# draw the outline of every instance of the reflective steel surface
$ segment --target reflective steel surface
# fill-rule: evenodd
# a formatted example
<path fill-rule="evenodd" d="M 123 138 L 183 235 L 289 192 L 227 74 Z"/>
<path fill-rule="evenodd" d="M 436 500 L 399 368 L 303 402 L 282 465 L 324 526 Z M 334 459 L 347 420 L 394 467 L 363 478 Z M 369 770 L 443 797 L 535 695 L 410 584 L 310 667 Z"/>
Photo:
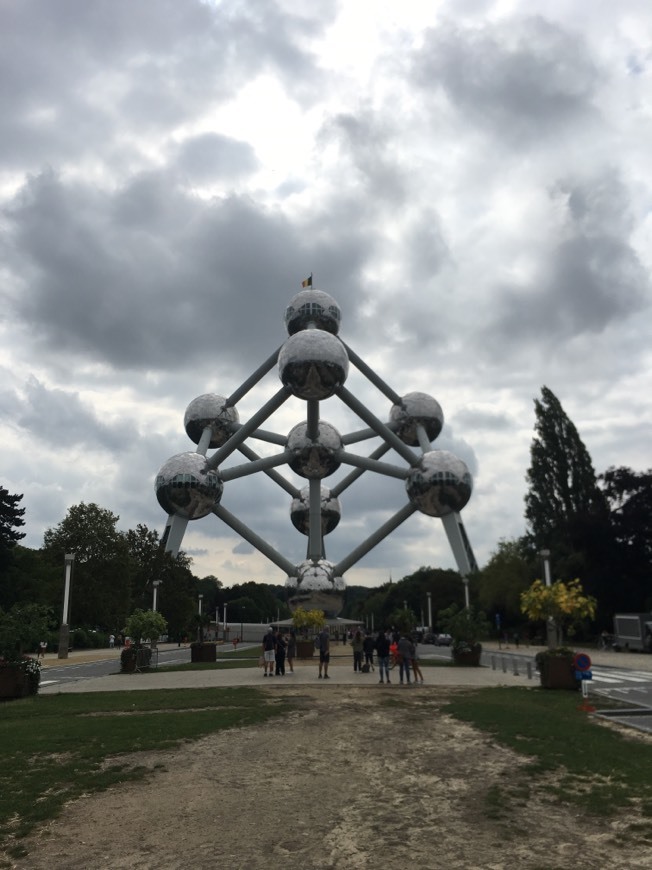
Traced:
<path fill-rule="evenodd" d="M 285 312 L 285 323 L 289 336 L 308 328 L 311 323 L 317 328 L 336 335 L 338 334 L 341 319 L 341 312 L 338 304 L 328 293 L 311 288 L 302 291 L 292 298 Z"/>
<path fill-rule="evenodd" d="M 332 496 L 329 488 L 322 486 L 320 490 L 321 520 L 321 535 L 326 535 L 336 528 L 341 518 L 341 509 L 339 500 Z M 305 535 L 309 535 L 309 486 L 301 490 L 299 497 L 292 500 L 290 510 L 291 521 L 296 529 Z"/>
<path fill-rule="evenodd" d="M 423 425 L 429 441 L 434 441 L 440 433 L 443 426 L 444 418 L 443 410 L 437 401 L 429 395 L 421 392 L 411 392 L 402 397 L 403 406 L 393 405 L 390 411 L 390 422 L 398 424 L 398 428 L 394 430 L 400 439 L 409 446 L 418 446 L 419 442 L 416 430 L 417 423 Z"/>
<path fill-rule="evenodd" d="M 215 504 L 219 503 L 223 490 L 223 485 L 217 472 L 208 468 L 205 456 L 192 452 L 174 455 L 160 468 L 155 481 L 156 494 L 160 505 L 169 514 L 175 514 L 190 519 L 198 519 L 208 515 Z"/>
<path fill-rule="evenodd" d="M 429 516 L 440 517 L 459 511 L 468 503 L 472 490 L 472 478 L 467 466 L 463 461 L 448 451 L 438 450 L 423 454 L 418 466 L 410 470 L 406 483 L 406 488 L 410 501 L 423 513 Z"/>
<path fill-rule="evenodd" d="M 216 394 L 203 394 L 192 400 L 186 410 L 184 417 L 184 425 L 187 435 L 195 444 L 199 443 L 202 433 L 207 426 L 211 427 L 212 435 L 209 447 L 214 448 L 222 446 L 228 439 L 231 433 L 230 424 L 239 422 L 239 415 L 235 407 L 226 407 L 226 399 Z"/>
<path fill-rule="evenodd" d="M 290 389 L 296 397 L 306 400 L 310 399 L 321 400 L 326 399 L 333 395 L 336 388 L 345 383 L 349 368 L 348 356 L 342 343 L 336 336 L 319 329 L 307 329 L 289 337 L 281 349 L 278 358 L 278 371 L 281 382 Z"/>
<path fill-rule="evenodd" d="M 288 463 L 290 467 L 296 474 L 309 479 L 320 479 L 328 476 L 337 470 L 341 464 L 337 456 L 342 445 L 340 433 L 330 424 L 322 420 L 318 423 L 318 438 L 313 442 L 307 435 L 307 423 L 299 423 L 290 431 L 287 441 L 287 449 L 293 454 Z"/>
<path fill-rule="evenodd" d="M 315 609 L 324 611 L 327 617 L 337 616 L 342 610 L 344 593 L 346 587 L 343 577 L 333 577 L 334 565 L 326 559 L 315 562 L 307 560 L 297 565 L 297 577 L 287 577 L 286 586 L 288 588 L 289 604 L 292 611 L 300 606 L 307 610 Z"/>

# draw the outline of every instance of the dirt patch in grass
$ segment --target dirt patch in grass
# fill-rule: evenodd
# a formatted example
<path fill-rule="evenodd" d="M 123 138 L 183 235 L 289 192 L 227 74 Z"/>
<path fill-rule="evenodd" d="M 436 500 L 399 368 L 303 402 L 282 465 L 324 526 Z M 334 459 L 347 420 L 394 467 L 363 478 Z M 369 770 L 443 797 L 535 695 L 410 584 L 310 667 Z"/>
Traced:
<path fill-rule="evenodd" d="M 546 778 L 531 777 L 527 759 L 441 712 L 447 698 L 463 689 L 324 686 L 266 690 L 273 696 L 278 690 L 294 697 L 298 709 L 265 725 L 215 733 L 174 751 L 121 756 L 119 762 L 145 765 L 153 770 L 145 783 L 131 782 L 71 803 L 59 818 L 25 840 L 28 856 L 9 865 L 32 870 L 99 867 L 171 870 L 175 868 L 227 866 L 230 870 L 255 870 L 271 866 L 323 868 L 413 867 L 545 870 L 570 867 L 607 866 L 614 870 L 649 867 L 649 847 L 644 846 L 649 821 L 636 816 L 595 819 L 563 804 L 548 790 Z"/>

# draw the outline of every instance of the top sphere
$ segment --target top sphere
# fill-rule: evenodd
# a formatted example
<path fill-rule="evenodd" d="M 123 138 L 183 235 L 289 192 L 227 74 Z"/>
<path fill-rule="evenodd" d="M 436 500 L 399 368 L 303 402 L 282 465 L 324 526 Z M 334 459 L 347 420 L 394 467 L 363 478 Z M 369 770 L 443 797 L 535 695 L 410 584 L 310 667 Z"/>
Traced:
<path fill-rule="evenodd" d="M 311 288 L 302 291 L 292 298 L 285 312 L 285 323 L 289 336 L 308 328 L 311 323 L 317 328 L 337 335 L 339 331 L 341 312 L 337 302 L 326 292 Z"/>
<path fill-rule="evenodd" d="M 222 446 L 228 439 L 232 433 L 231 424 L 240 422 L 236 407 L 227 407 L 225 398 L 216 394 L 203 394 L 192 400 L 186 410 L 184 417 L 184 426 L 188 437 L 197 445 L 206 427 L 211 427 L 211 440 L 208 446 L 213 449 Z"/>
<path fill-rule="evenodd" d="M 423 425 L 429 442 L 435 440 L 442 430 L 444 419 L 442 408 L 434 398 L 427 394 L 420 392 L 411 392 L 402 397 L 402 405 L 393 405 L 390 411 L 390 421 L 393 425 L 392 427 L 400 439 L 408 446 L 418 446 L 417 424 Z"/>

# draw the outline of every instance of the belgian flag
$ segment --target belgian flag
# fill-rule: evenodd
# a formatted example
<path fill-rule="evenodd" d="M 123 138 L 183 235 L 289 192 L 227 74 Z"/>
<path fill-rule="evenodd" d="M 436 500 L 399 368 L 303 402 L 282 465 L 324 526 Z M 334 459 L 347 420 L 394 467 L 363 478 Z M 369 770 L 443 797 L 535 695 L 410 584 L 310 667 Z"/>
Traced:
<path fill-rule="evenodd" d="M 311 287 L 312 287 L 312 272 L 309 277 L 303 280 L 301 284 L 302 288 Z"/>

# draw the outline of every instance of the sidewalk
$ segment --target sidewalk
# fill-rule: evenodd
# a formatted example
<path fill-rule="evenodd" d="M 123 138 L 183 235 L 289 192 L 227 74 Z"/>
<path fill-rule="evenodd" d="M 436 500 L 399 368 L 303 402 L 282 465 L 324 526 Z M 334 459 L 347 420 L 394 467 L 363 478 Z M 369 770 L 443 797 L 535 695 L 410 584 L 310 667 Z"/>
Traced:
<path fill-rule="evenodd" d="M 272 687 L 307 685 L 327 687 L 335 685 L 358 685 L 381 691 L 420 691 L 437 686 L 466 686 L 475 687 L 517 685 L 534 685 L 524 677 L 486 668 L 423 667 L 424 685 L 400 685 L 397 669 L 391 672 L 391 685 L 379 684 L 378 670 L 364 674 L 354 673 L 352 655 L 343 651 L 339 654 L 337 649 L 331 660 L 328 680 L 318 680 L 318 657 L 308 660 L 295 660 L 293 675 L 286 666 L 286 675 L 263 678 L 262 668 L 256 666 L 245 668 L 229 668 L 209 670 L 163 672 L 155 671 L 133 674 L 119 674 L 119 657 L 116 650 L 96 650 L 71 653 L 68 660 L 58 660 L 54 654 L 43 668 L 41 694 L 145 690 L 149 689 L 200 688 L 243 686 Z M 116 658 L 116 674 L 48 685 L 48 667 L 59 666 L 63 663 L 80 664 L 88 661 L 109 660 Z M 173 649 L 177 645 L 160 645 L 160 648 Z"/>

